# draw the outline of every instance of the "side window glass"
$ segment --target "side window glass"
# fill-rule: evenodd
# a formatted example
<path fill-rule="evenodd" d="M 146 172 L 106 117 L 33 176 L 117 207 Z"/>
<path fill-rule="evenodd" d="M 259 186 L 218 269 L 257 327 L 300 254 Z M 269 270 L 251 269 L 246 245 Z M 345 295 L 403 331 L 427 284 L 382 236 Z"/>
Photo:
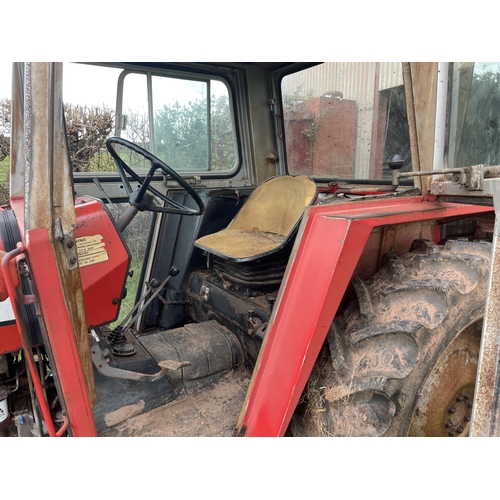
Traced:
<path fill-rule="evenodd" d="M 157 156 L 177 171 L 200 171 L 210 169 L 210 105 L 208 97 L 209 83 L 204 82 L 157 77 L 153 77 L 153 98 L 154 120 L 155 146 Z"/>
<path fill-rule="evenodd" d="M 148 109 L 147 75 L 138 73 L 127 73 L 123 81 L 123 90 L 121 102 L 121 113 L 118 114 L 117 121 L 117 135 L 129 141 L 134 143 L 148 151 L 154 153 L 153 145 L 150 139 L 150 126 Z M 121 158 L 125 161 L 128 166 L 135 170 L 146 170 L 150 168 L 150 163 L 142 156 L 135 153 L 129 149 L 116 146 L 119 149 Z"/>
<path fill-rule="evenodd" d="M 63 95 L 72 166 L 75 173 L 116 172 L 115 164 L 105 147 L 105 142 L 108 137 L 116 135 L 135 143 L 156 155 L 177 171 L 189 173 L 230 172 L 236 168 L 238 159 L 234 123 L 228 86 L 221 81 L 214 79 L 196 79 L 166 76 L 147 72 L 124 71 L 120 68 L 71 63 L 64 63 Z M 149 163 L 140 156 L 123 148 L 120 152 L 129 166 L 137 170 L 149 169 Z M 122 76 L 122 92 L 117 106 L 117 85 Z"/>
<path fill-rule="evenodd" d="M 118 118 L 122 137 L 136 143 L 150 151 L 178 172 L 197 172 L 230 171 L 235 168 L 237 157 L 233 123 L 228 90 L 225 84 L 217 80 L 200 80 L 176 78 L 158 75 L 130 73 L 123 79 L 123 92 L 122 115 Z M 141 168 L 140 164 L 135 164 L 135 168 Z M 148 94 L 149 81 L 151 82 Z"/>

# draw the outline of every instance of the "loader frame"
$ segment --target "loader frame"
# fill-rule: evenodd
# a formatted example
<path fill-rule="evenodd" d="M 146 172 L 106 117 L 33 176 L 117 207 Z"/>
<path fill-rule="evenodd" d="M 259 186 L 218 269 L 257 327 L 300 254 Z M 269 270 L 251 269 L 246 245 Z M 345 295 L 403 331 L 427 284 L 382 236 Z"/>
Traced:
<path fill-rule="evenodd" d="M 489 207 L 439 202 L 433 195 L 390 200 L 379 200 L 310 208 L 303 221 L 277 300 L 276 308 L 269 323 L 268 330 L 253 376 L 240 422 L 238 433 L 242 436 L 280 436 L 284 435 L 328 331 L 370 235 L 373 229 L 380 226 L 396 226 L 409 223 L 457 217 L 464 217 L 491 212 Z M 441 239 L 437 230 L 435 244 Z M 291 332 L 301 332 L 297 336 Z"/>

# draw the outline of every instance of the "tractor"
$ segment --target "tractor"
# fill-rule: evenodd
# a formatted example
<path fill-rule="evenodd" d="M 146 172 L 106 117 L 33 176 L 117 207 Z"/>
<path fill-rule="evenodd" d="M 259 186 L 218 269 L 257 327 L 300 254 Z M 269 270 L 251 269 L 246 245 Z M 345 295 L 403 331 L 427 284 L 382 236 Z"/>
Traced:
<path fill-rule="evenodd" d="M 495 204 L 500 193 L 500 110 L 499 63 L 165 63 L 35 63 L 13 63 L 10 151 L 10 198 L 0 211 L 0 436 L 235 436 L 496 436 L 498 432 L 497 371 L 499 347 Z M 70 114 L 67 104 L 86 109 L 109 98 L 113 126 L 98 128 L 102 115 Z"/>

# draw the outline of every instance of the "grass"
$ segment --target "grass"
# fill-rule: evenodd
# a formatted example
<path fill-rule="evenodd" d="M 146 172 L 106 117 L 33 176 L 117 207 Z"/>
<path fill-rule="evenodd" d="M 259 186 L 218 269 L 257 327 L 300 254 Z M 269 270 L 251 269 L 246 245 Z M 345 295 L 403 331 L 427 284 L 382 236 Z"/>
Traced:
<path fill-rule="evenodd" d="M 130 269 L 134 271 L 132 276 L 128 276 L 126 284 L 127 292 L 127 296 L 122 301 L 120 308 L 120 312 L 117 320 L 113 323 L 109 325 L 111 329 L 118 325 L 134 306 L 137 292 L 139 285 L 139 280 L 142 266 L 142 262 L 137 256 L 133 256 L 131 264 Z"/>
<path fill-rule="evenodd" d="M 9 184 L 10 162 L 10 157 L 5 157 L 0 163 L 0 205 L 6 205 L 9 201 L 9 192 L 10 188 Z"/>
<path fill-rule="evenodd" d="M 8 179 L 10 167 L 10 157 L 7 157 L 0 161 L 0 183 L 3 183 Z"/>

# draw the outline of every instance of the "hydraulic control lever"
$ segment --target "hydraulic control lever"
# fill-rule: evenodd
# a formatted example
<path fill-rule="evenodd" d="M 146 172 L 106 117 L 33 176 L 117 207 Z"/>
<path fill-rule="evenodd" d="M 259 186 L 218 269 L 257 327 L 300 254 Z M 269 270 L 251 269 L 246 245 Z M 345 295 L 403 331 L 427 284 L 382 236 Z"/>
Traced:
<path fill-rule="evenodd" d="M 113 353 L 118 356 L 132 356 L 136 351 L 134 346 L 126 341 L 125 335 L 140 315 L 154 299 L 165 287 L 171 278 L 179 274 L 180 270 L 172 265 L 167 276 L 162 283 L 158 284 L 158 280 L 152 279 L 149 287 L 155 289 L 148 299 L 147 296 L 150 292 L 149 289 L 142 295 L 133 308 L 125 317 L 118 326 L 114 328 L 108 337 Z"/>

